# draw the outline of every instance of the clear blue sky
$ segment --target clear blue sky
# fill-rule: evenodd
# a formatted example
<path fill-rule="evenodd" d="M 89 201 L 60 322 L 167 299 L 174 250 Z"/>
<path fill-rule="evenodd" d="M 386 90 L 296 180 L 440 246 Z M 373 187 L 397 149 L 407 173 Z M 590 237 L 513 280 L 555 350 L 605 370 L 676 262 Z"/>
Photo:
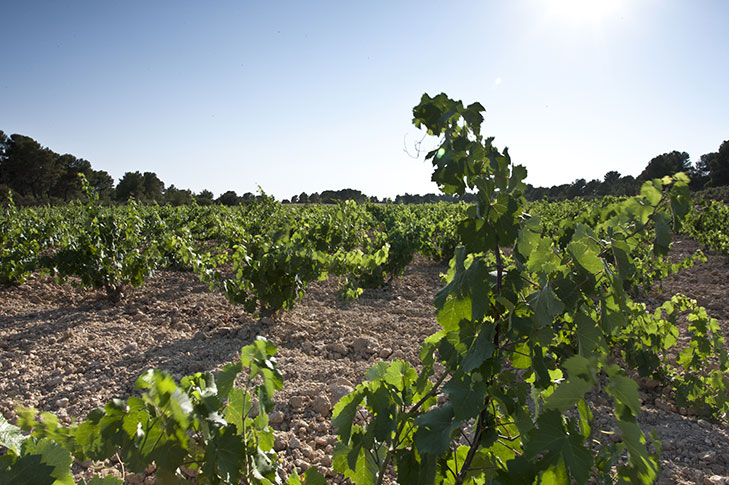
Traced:
<path fill-rule="evenodd" d="M 4 2 L 0 22 L 0 130 L 27 135 L 58 152 L 89 159 L 94 168 L 108 171 L 117 181 L 127 171 L 154 171 L 168 185 L 199 190 L 255 192 L 258 185 L 278 198 L 328 189 L 354 188 L 374 196 L 434 192 L 429 164 L 404 152 L 422 137 L 411 125 L 411 110 L 425 91 L 432 95 L 443 91 L 467 103 L 479 100 L 487 109 L 484 133 L 495 136 L 497 147 L 508 146 L 513 160 L 528 167 L 530 184 L 549 185 L 602 177 L 609 169 L 636 176 L 653 156 L 673 150 L 687 151 L 694 161 L 729 138 L 729 2 L 725 0 L 615 0 L 367 1 L 214 1 L 29 1 Z"/>

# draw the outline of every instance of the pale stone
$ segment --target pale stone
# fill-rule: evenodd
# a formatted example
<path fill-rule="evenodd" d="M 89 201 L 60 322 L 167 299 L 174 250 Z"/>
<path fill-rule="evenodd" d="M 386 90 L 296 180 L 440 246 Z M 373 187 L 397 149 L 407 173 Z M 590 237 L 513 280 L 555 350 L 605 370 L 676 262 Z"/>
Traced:
<path fill-rule="evenodd" d="M 282 423 L 284 420 L 284 415 L 282 412 L 277 410 L 278 411 L 273 411 L 269 416 L 269 423 L 273 425 L 277 425 Z"/>
<path fill-rule="evenodd" d="M 330 390 L 330 393 L 332 397 L 332 402 L 336 403 L 343 397 L 348 394 L 354 391 L 354 388 L 349 386 L 343 385 L 333 385 Z"/>
<path fill-rule="evenodd" d="M 339 342 L 335 342 L 328 345 L 327 346 L 328 350 L 343 355 L 347 355 L 348 353 L 348 349 L 343 343 Z"/>
<path fill-rule="evenodd" d="M 330 412 L 331 408 L 331 403 L 329 399 L 325 395 L 321 395 L 317 397 L 313 401 L 312 407 L 317 413 L 323 416 L 328 416 Z"/>
<path fill-rule="evenodd" d="M 353 340 L 352 346 L 355 353 L 364 354 L 368 354 L 374 352 L 375 343 L 369 338 L 364 337 L 360 337 Z"/>

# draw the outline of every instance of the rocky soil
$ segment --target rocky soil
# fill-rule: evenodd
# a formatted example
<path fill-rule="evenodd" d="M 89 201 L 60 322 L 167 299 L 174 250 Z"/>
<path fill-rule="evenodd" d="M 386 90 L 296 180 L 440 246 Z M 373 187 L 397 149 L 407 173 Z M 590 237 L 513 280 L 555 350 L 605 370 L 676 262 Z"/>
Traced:
<path fill-rule="evenodd" d="M 357 302 L 341 302 L 337 297 L 338 281 L 313 282 L 303 301 L 276 321 L 259 322 L 202 285 L 193 273 L 160 271 L 143 287 L 130 291 L 122 304 L 111 304 L 102 293 L 81 290 L 37 278 L 17 287 L 0 287 L 0 412 L 12 420 L 14 405 L 34 406 L 58 414 L 66 423 L 115 397 L 126 397 L 135 392 L 132 386 L 138 375 L 151 366 L 165 369 L 177 377 L 204 370 L 217 370 L 237 357 L 240 348 L 262 334 L 279 347 L 278 362 L 284 378 L 284 390 L 276 395 L 276 407 L 270 419 L 277 434 L 276 446 L 289 469 L 314 465 L 327 474 L 329 483 L 343 483 L 330 467 L 335 434 L 330 424 L 331 405 L 363 379 L 365 371 L 378 360 L 405 359 L 417 364 L 417 351 L 421 340 L 438 329 L 431 300 L 441 285 L 439 275 L 446 267 L 418 258 L 402 276 L 383 289 L 367 290 Z M 709 484 L 729 483 L 729 428 L 726 423 L 717 423 L 684 413 L 647 381 L 641 391 L 645 408 L 640 418 L 644 431 L 656 430 L 664 445 L 660 483 Z M 699 300 L 729 333 L 729 266 L 725 258 L 708 253 L 710 260 L 663 281 L 664 293 L 652 292 L 647 297 L 647 304 L 655 306 L 678 291 Z M 614 425 L 610 413 L 610 400 L 598 393 L 592 406 L 599 429 L 611 430 Z M 119 475 L 121 471 L 111 463 L 93 464 L 76 465 L 79 477 L 97 471 Z M 699 247 L 692 240 L 678 239 L 673 252 L 677 258 Z M 153 470 L 148 474 L 126 474 L 127 483 L 154 483 Z"/>

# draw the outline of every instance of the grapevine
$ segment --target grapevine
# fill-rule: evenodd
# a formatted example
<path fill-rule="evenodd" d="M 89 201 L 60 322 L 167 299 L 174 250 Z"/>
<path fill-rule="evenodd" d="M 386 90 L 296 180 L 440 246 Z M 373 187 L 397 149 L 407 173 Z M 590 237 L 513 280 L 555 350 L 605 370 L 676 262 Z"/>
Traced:
<path fill-rule="evenodd" d="M 340 443 L 335 455 L 334 467 L 357 484 L 381 483 L 392 465 L 400 483 L 585 483 L 591 478 L 650 484 L 657 476 L 660 444 L 645 437 L 636 420 L 641 408 L 637 385 L 612 357 L 610 343 L 617 340 L 632 344 L 642 337 L 632 309 L 636 306 L 624 289 L 633 285 L 638 274 L 634 255 L 644 233 L 651 230 L 652 256 L 660 259 L 668 252 L 671 225 L 678 228 L 688 208 L 688 179 L 682 175 L 644 183 L 640 196 L 607 205 L 593 227 L 582 223 L 549 233 L 539 218 L 526 213 L 523 196 L 526 168 L 512 164 L 507 149 L 500 153 L 481 132 L 483 106 L 476 103 L 466 107 L 442 94 L 432 98 L 426 95 L 414 110 L 414 124 L 439 137 L 439 146 L 427 155 L 434 165 L 433 179 L 446 194 L 464 194 L 467 189 L 476 191 L 477 201 L 457 227 L 463 245 L 457 249 L 445 287 L 436 297 L 437 318 L 442 329 L 422 343 L 420 372 L 401 361 L 377 364 L 367 375 L 367 381 L 336 405 L 333 422 L 339 431 Z M 603 446 L 594 453 L 587 443 L 601 438 L 594 428 L 587 393 L 601 385 L 611 398 L 622 439 L 616 446 Z M 719 370 L 703 381 L 690 383 L 691 390 L 700 386 L 705 395 L 685 393 L 690 398 L 702 399 L 724 412 L 726 358 L 722 358 Z M 716 336 L 716 326 L 694 307 L 695 333 L 703 353 L 723 352 L 723 341 Z M 371 419 L 363 427 L 352 422 L 359 406 L 365 406 Z M 653 345 L 664 345 L 671 339 L 662 334 Z M 620 455 L 626 455 L 626 463 L 612 469 Z M 689 367 L 698 353 L 681 359 Z M 691 307 L 684 298 L 678 300 L 682 309 Z M 679 393 L 685 384 L 673 381 Z"/>

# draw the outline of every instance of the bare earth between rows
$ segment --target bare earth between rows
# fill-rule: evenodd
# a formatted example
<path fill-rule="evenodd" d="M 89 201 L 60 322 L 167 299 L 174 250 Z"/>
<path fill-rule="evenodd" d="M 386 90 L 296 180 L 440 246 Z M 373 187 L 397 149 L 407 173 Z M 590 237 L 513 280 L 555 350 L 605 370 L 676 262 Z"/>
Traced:
<path fill-rule="evenodd" d="M 382 289 L 367 290 L 358 301 L 342 302 L 337 297 L 338 283 L 335 279 L 311 284 L 302 302 L 273 322 L 261 323 L 201 284 L 193 273 L 160 270 L 142 287 L 129 291 L 125 300 L 115 306 L 103 294 L 35 278 L 18 287 L 0 287 L 0 411 L 11 420 L 17 403 L 53 412 L 68 422 L 115 397 L 125 398 L 134 393 L 134 382 L 141 373 L 152 366 L 166 370 L 177 378 L 199 371 L 216 370 L 236 359 L 240 348 L 262 334 L 278 346 L 278 364 L 284 379 L 284 390 L 276 394 L 272 423 L 277 435 L 276 446 L 287 470 L 315 465 L 326 474 L 330 483 L 344 482 L 331 471 L 331 453 L 336 440 L 330 421 L 330 409 L 337 399 L 362 380 L 366 370 L 379 360 L 405 359 L 417 365 L 418 348 L 423 339 L 437 330 L 432 299 L 442 285 L 439 275 L 446 267 L 417 257 L 404 274 Z M 715 423 L 680 412 L 659 388 L 641 388 L 644 407 L 640 420 L 645 431 L 656 429 L 664 445 L 660 483 L 729 483 L 729 429 L 725 423 Z M 652 292 L 646 298 L 651 308 L 679 291 L 697 299 L 721 325 L 729 341 L 729 266 L 725 258 L 706 252 L 710 260 L 663 281 L 664 293 Z M 613 429 L 608 397 L 596 394 L 592 404 L 598 429 Z M 113 463 L 95 464 L 74 465 L 79 477 L 95 472 L 121 474 Z M 683 257 L 699 247 L 694 241 L 679 237 L 672 250 L 675 257 Z M 127 483 L 154 483 L 151 475 L 126 473 Z"/>

